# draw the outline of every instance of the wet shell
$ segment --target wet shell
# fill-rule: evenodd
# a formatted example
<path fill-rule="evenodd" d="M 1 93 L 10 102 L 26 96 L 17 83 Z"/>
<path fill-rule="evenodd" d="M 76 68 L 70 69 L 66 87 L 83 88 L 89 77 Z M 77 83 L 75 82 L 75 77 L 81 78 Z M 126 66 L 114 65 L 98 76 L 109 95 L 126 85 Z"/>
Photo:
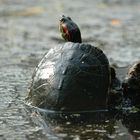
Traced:
<path fill-rule="evenodd" d="M 88 44 L 68 42 L 61 46 L 55 49 L 51 49 L 43 58 L 38 65 L 35 70 L 32 79 L 32 83 L 30 89 L 29 95 L 28 96 L 28 100 L 31 104 L 39 107 L 44 108 L 55 110 L 64 110 L 68 111 L 81 110 L 104 109 L 106 108 L 106 104 L 108 95 L 108 91 L 110 83 L 110 71 L 109 64 L 108 60 L 103 51 L 99 49 Z"/>

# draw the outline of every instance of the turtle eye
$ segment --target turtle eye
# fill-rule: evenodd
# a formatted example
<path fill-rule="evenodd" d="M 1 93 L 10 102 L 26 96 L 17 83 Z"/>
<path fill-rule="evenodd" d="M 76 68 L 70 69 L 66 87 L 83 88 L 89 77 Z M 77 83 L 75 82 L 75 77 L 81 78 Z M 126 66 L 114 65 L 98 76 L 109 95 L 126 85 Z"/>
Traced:
<path fill-rule="evenodd" d="M 64 18 L 60 19 L 60 22 L 65 22 L 66 20 L 67 19 Z"/>

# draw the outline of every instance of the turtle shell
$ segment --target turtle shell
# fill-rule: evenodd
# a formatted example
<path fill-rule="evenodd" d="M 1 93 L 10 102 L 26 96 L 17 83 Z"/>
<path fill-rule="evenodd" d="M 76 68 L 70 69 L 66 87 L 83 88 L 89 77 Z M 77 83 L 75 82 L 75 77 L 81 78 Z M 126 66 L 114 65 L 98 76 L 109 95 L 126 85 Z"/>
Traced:
<path fill-rule="evenodd" d="M 101 49 L 95 47 L 88 44 L 67 42 L 60 47 L 51 50 L 45 55 L 36 68 L 33 75 L 29 94 L 28 98 L 31 104 L 39 107 L 44 108 L 55 110 L 63 110 L 70 111 L 81 110 L 104 109 L 106 108 L 106 103 L 108 95 L 108 91 L 110 83 L 110 69 L 108 59 Z"/>

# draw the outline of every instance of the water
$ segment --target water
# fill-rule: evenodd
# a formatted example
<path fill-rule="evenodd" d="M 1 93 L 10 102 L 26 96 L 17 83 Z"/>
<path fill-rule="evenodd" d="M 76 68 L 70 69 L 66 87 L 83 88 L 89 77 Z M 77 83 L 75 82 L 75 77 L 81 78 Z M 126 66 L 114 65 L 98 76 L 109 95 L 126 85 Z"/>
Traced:
<path fill-rule="evenodd" d="M 0 96 L 1 94 L 0 103 L 0 139 L 14 140 L 18 139 L 22 140 L 27 139 L 38 139 L 36 140 L 45 139 L 72 139 L 76 140 L 83 139 L 118 139 L 127 140 L 140 139 L 139 113 L 132 113 L 129 115 L 119 114 L 111 115 L 106 112 L 90 113 L 86 113 L 81 115 L 75 114 L 69 118 L 65 113 L 63 117 L 65 118 L 62 122 L 60 114 L 55 114 L 51 115 L 43 111 L 39 111 L 36 108 L 28 107 L 24 104 L 24 100 L 27 94 L 31 79 L 31 76 L 34 68 L 45 52 L 47 52 L 50 48 L 55 47 L 59 44 L 63 43 L 58 30 L 58 22 L 60 15 L 64 14 L 71 16 L 81 29 L 83 41 L 90 43 L 103 49 L 108 57 L 111 64 L 114 64 L 120 67 L 124 67 L 140 59 L 140 32 L 139 28 L 140 22 L 140 2 L 137 0 L 124 0 L 123 2 L 120 0 L 107 0 L 89 1 L 91 0 L 80 1 L 76 0 L 73 2 L 66 0 L 32 0 L 28 1 L 8 0 L 0 1 L 0 72 Z M 122 78 L 126 72 L 125 68 L 121 68 L 119 75 Z"/>

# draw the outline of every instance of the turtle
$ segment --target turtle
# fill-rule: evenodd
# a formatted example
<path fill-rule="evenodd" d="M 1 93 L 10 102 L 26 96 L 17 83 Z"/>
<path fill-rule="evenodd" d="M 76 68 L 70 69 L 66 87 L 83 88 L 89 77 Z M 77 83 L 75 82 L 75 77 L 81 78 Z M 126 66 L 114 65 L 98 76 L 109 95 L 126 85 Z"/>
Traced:
<path fill-rule="evenodd" d="M 33 72 L 31 84 L 29 90 L 28 96 L 26 99 L 31 105 L 36 106 L 40 108 L 52 110 L 57 111 L 80 111 L 101 110 L 107 109 L 108 92 L 109 92 L 111 82 L 111 78 L 109 61 L 107 57 L 103 51 L 99 48 L 95 47 L 92 45 L 86 43 L 82 43 L 81 33 L 79 28 L 77 24 L 69 17 L 63 15 L 60 20 L 59 27 L 62 36 L 66 42 L 55 47 L 45 54 Z"/>
<path fill-rule="evenodd" d="M 122 85 L 123 89 L 124 98 L 126 98 L 130 99 L 132 106 L 136 106 L 136 107 L 140 108 L 140 60 L 135 62 L 134 61 L 134 65 L 133 63 L 128 70 L 127 74 L 124 81 Z"/>

